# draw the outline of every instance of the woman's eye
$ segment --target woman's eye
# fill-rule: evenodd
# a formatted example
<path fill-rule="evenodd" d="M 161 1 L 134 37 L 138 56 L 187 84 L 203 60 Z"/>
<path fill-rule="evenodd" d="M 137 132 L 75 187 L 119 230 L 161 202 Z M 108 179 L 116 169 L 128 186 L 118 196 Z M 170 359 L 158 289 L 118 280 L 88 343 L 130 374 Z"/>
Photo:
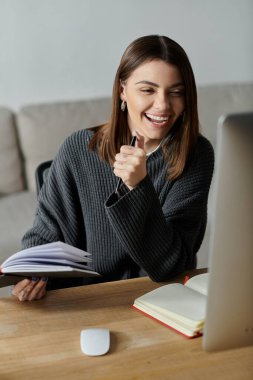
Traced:
<path fill-rule="evenodd" d="M 150 88 L 145 88 L 141 89 L 141 92 L 145 93 L 150 94 L 154 92 L 154 90 Z"/>
<path fill-rule="evenodd" d="M 171 91 L 169 94 L 170 96 L 175 97 L 182 97 L 184 94 L 185 93 L 181 90 L 174 90 L 176 91 Z"/>

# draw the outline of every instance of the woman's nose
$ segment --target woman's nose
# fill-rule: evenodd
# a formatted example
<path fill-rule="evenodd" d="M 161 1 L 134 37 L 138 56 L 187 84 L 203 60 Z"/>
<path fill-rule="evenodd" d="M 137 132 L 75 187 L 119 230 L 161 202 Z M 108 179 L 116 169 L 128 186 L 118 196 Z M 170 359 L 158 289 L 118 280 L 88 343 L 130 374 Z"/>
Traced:
<path fill-rule="evenodd" d="M 159 93 L 161 94 L 157 94 L 156 99 L 155 97 L 154 105 L 156 109 L 161 110 L 164 112 L 169 110 L 170 108 L 170 102 L 169 97 L 168 95 L 164 93 Z"/>

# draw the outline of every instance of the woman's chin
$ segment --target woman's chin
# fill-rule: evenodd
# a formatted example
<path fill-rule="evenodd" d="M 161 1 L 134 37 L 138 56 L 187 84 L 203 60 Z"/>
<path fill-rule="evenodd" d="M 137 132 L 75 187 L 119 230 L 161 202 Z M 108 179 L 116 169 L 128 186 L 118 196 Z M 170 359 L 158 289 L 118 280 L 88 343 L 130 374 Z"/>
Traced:
<path fill-rule="evenodd" d="M 145 135 L 150 139 L 159 140 L 163 139 L 168 133 L 171 128 L 171 126 L 166 125 L 160 126 L 162 125 L 154 125 L 146 127 L 146 131 Z"/>

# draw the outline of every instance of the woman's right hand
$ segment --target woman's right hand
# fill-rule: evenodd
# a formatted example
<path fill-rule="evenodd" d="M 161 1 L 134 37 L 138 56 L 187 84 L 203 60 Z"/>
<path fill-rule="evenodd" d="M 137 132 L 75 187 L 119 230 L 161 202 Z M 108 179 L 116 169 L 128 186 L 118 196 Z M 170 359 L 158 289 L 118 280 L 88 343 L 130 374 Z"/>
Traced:
<path fill-rule="evenodd" d="M 137 138 L 135 145 L 135 147 L 127 145 L 121 146 L 120 151 L 115 157 L 114 168 L 114 173 L 117 177 L 121 178 L 127 187 L 131 190 L 140 182 L 145 178 L 147 174 L 146 163 L 146 154 L 144 150 L 144 137 L 135 131 Z"/>
<path fill-rule="evenodd" d="M 31 279 L 25 279 L 19 282 L 13 287 L 12 291 L 12 295 L 16 296 L 20 301 L 27 301 L 38 300 L 42 298 L 46 295 L 46 290 L 47 278 L 44 277 L 40 278 L 35 277 Z"/>

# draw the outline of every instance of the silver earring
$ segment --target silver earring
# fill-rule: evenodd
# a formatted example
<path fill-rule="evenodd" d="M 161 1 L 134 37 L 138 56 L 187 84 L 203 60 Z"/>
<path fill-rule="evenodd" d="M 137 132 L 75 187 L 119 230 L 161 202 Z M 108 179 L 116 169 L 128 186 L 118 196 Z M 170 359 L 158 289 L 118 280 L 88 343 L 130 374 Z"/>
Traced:
<path fill-rule="evenodd" d="M 126 108 L 126 102 L 123 100 L 121 104 L 121 111 L 124 112 Z"/>

